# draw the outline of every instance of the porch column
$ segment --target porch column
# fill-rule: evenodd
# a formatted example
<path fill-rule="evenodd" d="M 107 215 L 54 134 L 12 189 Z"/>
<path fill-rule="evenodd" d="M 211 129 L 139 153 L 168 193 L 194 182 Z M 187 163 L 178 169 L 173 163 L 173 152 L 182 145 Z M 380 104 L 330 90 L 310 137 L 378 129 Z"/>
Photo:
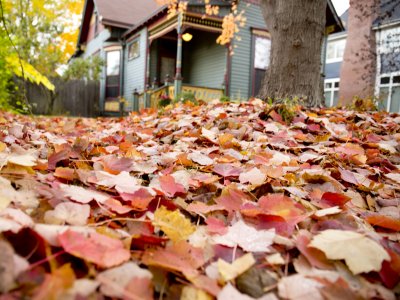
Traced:
<path fill-rule="evenodd" d="M 176 71 L 174 83 L 175 97 L 177 97 L 177 95 L 181 94 L 182 86 L 182 13 L 179 13 L 178 19 L 177 32 L 178 36 L 177 41 L 177 48 L 176 67 Z"/>

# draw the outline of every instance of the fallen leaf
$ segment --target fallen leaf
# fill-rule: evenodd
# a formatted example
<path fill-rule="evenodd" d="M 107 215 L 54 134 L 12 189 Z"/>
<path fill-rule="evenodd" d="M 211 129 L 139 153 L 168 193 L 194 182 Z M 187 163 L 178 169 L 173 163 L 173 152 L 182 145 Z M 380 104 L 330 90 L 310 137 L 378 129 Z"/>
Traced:
<path fill-rule="evenodd" d="M 247 253 L 233 262 L 231 264 L 221 259 L 218 260 L 218 270 L 221 277 L 225 282 L 229 281 L 234 279 L 246 271 L 256 263 L 256 261 L 251 253 Z"/>
<path fill-rule="evenodd" d="M 60 188 L 64 193 L 65 196 L 70 198 L 70 199 L 83 204 L 87 204 L 92 201 L 94 200 L 102 204 L 103 203 L 109 198 L 111 198 L 107 195 L 93 190 L 86 189 L 82 187 L 71 185 L 62 184 L 61 183 Z"/>
<path fill-rule="evenodd" d="M 87 235 L 72 230 L 68 230 L 58 235 L 59 242 L 66 252 L 70 254 L 96 264 L 101 267 L 109 268 L 120 264 L 130 259 L 130 252 L 124 248 L 123 243 L 119 240 L 97 233 L 91 233 Z"/>
<path fill-rule="evenodd" d="M 84 205 L 76 203 L 68 202 L 63 202 L 65 203 L 60 203 L 56 206 L 54 210 L 46 211 L 44 218 L 47 223 L 53 224 L 57 224 L 61 225 L 66 223 L 68 224 L 80 226 L 86 225 L 88 219 L 90 215 L 90 205 Z"/>
<path fill-rule="evenodd" d="M 135 278 L 145 278 L 151 280 L 153 276 L 151 272 L 145 269 L 140 268 L 136 263 L 131 262 L 127 262 L 117 267 L 112 268 L 102 272 L 97 275 L 96 280 L 101 284 L 100 289 L 103 294 L 109 297 L 113 297 L 122 298 L 129 283 Z"/>
<path fill-rule="evenodd" d="M 279 296 L 285 299 L 294 300 L 307 300 L 311 299 L 316 300 L 324 300 L 323 296 L 321 295 L 320 290 L 323 286 L 320 282 L 307 277 L 301 274 L 297 274 L 291 276 L 285 277 L 280 280 L 278 284 L 278 290 Z"/>
<path fill-rule="evenodd" d="M 270 252 L 269 246 L 272 245 L 275 234 L 275 230 L 257 230 L 240 220 L 236 223 L 228 228 L 228 232 L 223 235 L 216 235 L 212 237 L 213 243 L 223 245 L 230 247 L 234 247 L 239 246 L 244 250 L 250 252 Z"/>
<path fill-rule="evenodd" d="M 351 231 L 329 229 L 322 232 L 313 238 L 309 246 L 316 248 L 324 252 L 327 258 L 336 260 L 340 259 L 344 259 L 347 265 L 353 274 L 367 273 L 373 271 L 379 271 L 382 267 L 382 262 L 391 258 L 382 246 L 362 234 Z"/>
<path fill-rule="evenodd" d="M 209 166 L 213 164 L 214 162 L 210 157 L 201 153 L 197 151 L 187 155 L 187 158 L 201 165 L 205 166 Z"/>
<path fill-rule="evenodd" d="M 182 184 L 176 183 L 176 182 L 174 177 L 170 175 L 164 175 L 159 178 L 160 185 L 162 189 L 169 197 L 173 197 L 176 193 L 184 193 L 186 192 Z"/>
<path fill-rule="evenodd" d="M 250 170 L 251 171 L 241 173 L 239 177 L 239 181 L 242 183 L 249 183 L 253 185 L 260 185 L 264 183 L 266 179 L 266 175 L 263 173 L 257 168 L 254 168 Z"/>
<path fill-rule="evenodd" d="M 181 213 L 177 210 L 175 211 L 170 211 L 168 210 L 163 206 L 156 210 L 154 216 L 153 225 L 160 227 L 163 231 L 172 241 L 176 242 L 181 240 L 185 240 L 197 229 L 191 223 L 189 219 L 188 219 Z"/>

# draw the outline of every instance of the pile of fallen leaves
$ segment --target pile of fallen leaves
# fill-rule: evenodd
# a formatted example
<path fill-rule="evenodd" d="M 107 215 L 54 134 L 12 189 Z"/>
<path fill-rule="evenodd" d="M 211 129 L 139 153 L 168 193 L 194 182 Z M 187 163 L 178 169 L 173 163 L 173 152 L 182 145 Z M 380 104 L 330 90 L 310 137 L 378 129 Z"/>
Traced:
<path fill-rule="evenodd" d="M 101 299 L 105 297 L 129 299 L 308 299 L 395 299 L 400 293 L 400 154 L 400 116 L 383 113 L 362 113 L 334 110 L 299 110 L 290 125 L 284 123 L 278 113 L 257 100 L 241 104 L 179 105 L 160 113 L 149 111 L 120 119 L 49 118 L 19 116 L 3 113 L 0 118 L 0 254 L 0 299 Z"/>

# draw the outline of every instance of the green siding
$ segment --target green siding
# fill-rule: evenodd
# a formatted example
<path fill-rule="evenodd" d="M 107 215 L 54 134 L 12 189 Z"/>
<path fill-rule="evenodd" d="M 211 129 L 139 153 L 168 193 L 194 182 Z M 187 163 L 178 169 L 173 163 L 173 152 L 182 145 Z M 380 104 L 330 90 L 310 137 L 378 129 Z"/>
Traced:
<path fill-rule="evenodd" d="M 135 39 L 127 43 L 124 53 L 125 71 L 124 97 L 128 102 L 130 110 L 134 107 L 133 100 L 133 95 L 135 88 L 139 94 L 144 91 L 145 79 L 145 71 L 147 60 L 146 50 L 147 42 L 147 30 L 148 29 L 144 28 Z M 129 45 L 134 41 L 139 41 L 139 48 L 140 50 L 139 57 L 129 60 L 128 57 Z"/>
<path fill-rule="evenodd" d="M 207 32 L 193 31 L 193 38 L 189 43 L 184 42 L 183 69 L 184 83 L 186 83 L 197 86 L 202 86 L 212 88 L 222 88 L 226 71 L 227 58 L 226 57 L 226 47 L 216 44 L 217 34 Z"/>
<path fill-rule="evenodd" d="M 252 37 L 251 28 L 265 28 L 265 23 L 259 5 L 250 4 L 240 1 L 238 8 L 239 12 L 245 9 L 245 16 L 247 19 L 245 27 L 241 28 L 237 36 L 240 39 L 233 42 L 234 47 L 233 49 L 234 53 L 231 59 L 230 90 L 230 96 L 233 98 L 241 98 L 246 99 L 250 97 L 252 81 L 251 83 L 252 57 Z"/>

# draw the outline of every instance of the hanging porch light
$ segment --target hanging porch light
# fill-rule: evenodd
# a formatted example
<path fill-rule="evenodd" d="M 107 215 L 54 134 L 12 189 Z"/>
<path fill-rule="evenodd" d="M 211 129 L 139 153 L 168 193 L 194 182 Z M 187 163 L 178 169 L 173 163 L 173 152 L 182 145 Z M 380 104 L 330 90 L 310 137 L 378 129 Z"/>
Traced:
<path fill-rule="evenodd" d="M 189 33 L 186 33 L 182 35 L 182 39 L 186 42 L 190 42 L 192 40 L 193 36 L 193 35 Z"/>

